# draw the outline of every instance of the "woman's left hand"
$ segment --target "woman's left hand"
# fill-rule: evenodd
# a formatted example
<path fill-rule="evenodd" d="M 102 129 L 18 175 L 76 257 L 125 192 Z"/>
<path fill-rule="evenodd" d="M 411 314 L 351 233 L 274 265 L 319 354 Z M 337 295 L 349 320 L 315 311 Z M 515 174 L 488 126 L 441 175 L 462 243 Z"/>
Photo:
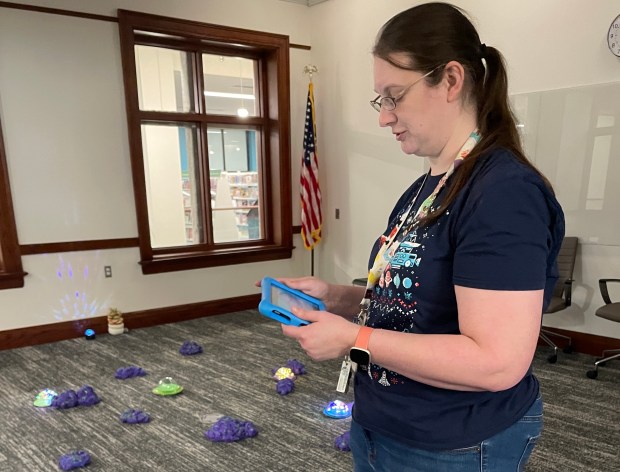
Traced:
<path fill-rule="evenodd" d="M 292 313 L 298 317 L 310 322 L 308 326 L 296 327 L 282 324 L 283 334 L 298 341 L 300 345 L 306 352 L 310 358 L 316 361 L 328 360 L 346 355 L 354 344 L 360 327 L 342 317 L 326 311 L 316 311 L 293 308 Z"/>

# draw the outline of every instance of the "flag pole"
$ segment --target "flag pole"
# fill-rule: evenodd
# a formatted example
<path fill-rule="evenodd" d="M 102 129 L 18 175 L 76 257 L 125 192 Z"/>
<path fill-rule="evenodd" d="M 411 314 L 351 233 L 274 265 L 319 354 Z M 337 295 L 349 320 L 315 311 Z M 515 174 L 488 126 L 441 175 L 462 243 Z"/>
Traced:
<path fill-rule="evenodd" d="M 303 73 L 309 77 L 309 84 L 304 135 L 304 153 L 302 161 L 301 183 L 302 205 L 302 238 L 306 249 L 310 249 L 311 263 L 311 277 L 315 274 L 314 247 L 320 240 L 322 220 L 320 205 L 321 205 L 321 198 L 318 180 L 318 163 L 315 146 L 316 134 L 314 110 L 313 83 L 313 74 L 318 72 L 317 66 L 309 64 L 303 68 Z"/>

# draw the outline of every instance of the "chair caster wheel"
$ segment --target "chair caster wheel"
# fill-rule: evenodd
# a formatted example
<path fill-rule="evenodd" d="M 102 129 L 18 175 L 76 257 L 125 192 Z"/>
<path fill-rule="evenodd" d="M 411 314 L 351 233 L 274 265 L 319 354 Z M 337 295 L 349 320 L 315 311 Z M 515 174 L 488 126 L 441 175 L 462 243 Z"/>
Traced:
<path fill-rule="evenodd" d="M 567 354 L 570 354 L 574 352 L 573 347 L 572 345 L 569 345 L 564 348 L 563 347 L 563 352 Z"/>
<path fill-rule="evenodd" d="M 553 354 L 549 356 L 548 355 L 547 361 L 552 364 L 556 363 L 557 361 L 557 354 Z"/>
<path fill-rule="evenodd" d="M 596 379 L 598 374 L 597 370 L 588 370 L 586 374 L 588 378 L 592 379 Z"/>

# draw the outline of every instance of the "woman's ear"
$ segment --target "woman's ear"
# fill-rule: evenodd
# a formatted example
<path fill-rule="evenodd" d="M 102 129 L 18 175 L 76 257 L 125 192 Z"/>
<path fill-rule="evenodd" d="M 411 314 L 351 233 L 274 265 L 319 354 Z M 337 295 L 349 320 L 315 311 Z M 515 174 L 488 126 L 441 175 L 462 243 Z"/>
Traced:
<path fill-rule="evenodd" d="M 450 102 L 461 99 L 463 93 L 465 77 L 465 70 L 461 63 L 455 61 L 451 61 L 444 67 L 444 78 L 447 82 L 447 96 L 448 102 Z"/>

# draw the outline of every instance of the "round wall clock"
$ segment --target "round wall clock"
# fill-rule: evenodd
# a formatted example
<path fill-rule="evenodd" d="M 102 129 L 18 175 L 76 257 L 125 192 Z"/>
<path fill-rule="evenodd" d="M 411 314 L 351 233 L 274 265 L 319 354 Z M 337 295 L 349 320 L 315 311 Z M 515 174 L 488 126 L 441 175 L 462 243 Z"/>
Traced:
<path fill-rule="evenodd" d="M 610 26 L 607 38 L 609 50 L 616 56 L 620 57 L 620 15 L 618 15 L 613 21 Z"/>

